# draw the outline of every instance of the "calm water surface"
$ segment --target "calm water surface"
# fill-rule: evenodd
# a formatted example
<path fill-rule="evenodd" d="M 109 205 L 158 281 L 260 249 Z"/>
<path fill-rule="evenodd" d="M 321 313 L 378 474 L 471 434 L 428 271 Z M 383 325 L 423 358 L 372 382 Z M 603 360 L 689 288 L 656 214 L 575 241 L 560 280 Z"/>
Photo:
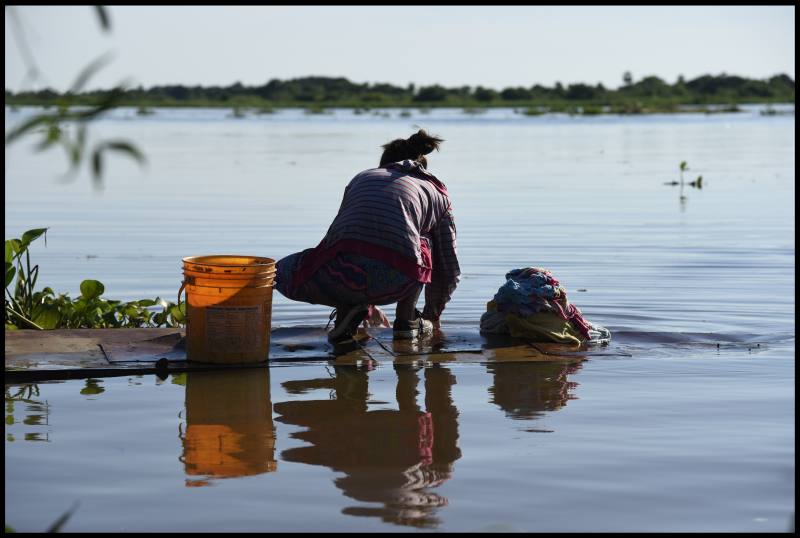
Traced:
<path fill-rule="evenodd" d="M 176 297 L 182 256 L 239 252 L 278 258 L 318 243 L 338 208 L 344 186 L 356 172 L 376 165 L 381 144 L 421 126 L 447 139 L 429 166 L 451 190 L 458 231 L 463 280 L 445 313 L 444 327 L 475 327 L 486 304 L 511 268 L 534 265 L 550 268 L 588 319 L 609 327 L 614 337 L 608 353 L 566 363 L 396 366 L 383 362 L 371 370 L 320 363 L 287 365 L 243 374 L 129 377 L 6 387 L 6 523 L 17 530 L 43 530 L 78 500 L 80 504 L 64 530 L 407 530 L 719 530 L 788 530 L 794 507 L 794 178 L 794 115 L 763 117 L 756 106 L 741 114 L 573 118 L 566 116 L 525 117 L 503 109 L 475 116 L 444 110 L 383 117 L 342 111 L 320 116 L 294 111 L 236 119 L 226 110 L 161 110 L 146 118 L 124 109 L 91 127 L 93 137 L 131 139 L 148 155 L 145 171 L 121 157 L 108 159 L 103 191 L 94 190 L 87 173 L 59 184 L 68 163 L 60 152 L 32 155 L 24 145 L 6 150 L 6 238 L 36 227 L 50 226 L 47 245 L 35 244 L 32 255 L 41 268 L 39 282 L 75 296 L 84 277 L 103 281 L 108 298 Z M 275 295 L 273 326 L 323 325 L 329 309 L 290 302 Z M 703 174 L 703 190 L 686 187 L 682 203 L 675 185 L 681 160 L 689 163 L 688 181 Z M 31 112 L 5 110 L 8 126 Z"/>

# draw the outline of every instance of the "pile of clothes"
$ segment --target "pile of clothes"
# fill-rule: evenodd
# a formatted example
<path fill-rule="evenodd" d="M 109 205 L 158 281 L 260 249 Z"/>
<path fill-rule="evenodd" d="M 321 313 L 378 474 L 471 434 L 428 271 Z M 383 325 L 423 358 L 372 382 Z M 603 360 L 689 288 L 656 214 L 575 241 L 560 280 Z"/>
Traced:
<path fill-rule="evenodd" d="M 509 334 L 513 337 L 542 342 L 554 342 L 566 344 L 603 343 L 610 341 L 610 333 L 607 329 L 589 322 L 584 318 L 579 309 L 568 301 L 566 291 L 552 275 L 550 271 L 540 268 L 528 267 L 513 270 L 505 275 L 506 283 L 500 287 L 493 300 L 487 303 L 487 310 L 481 317 L 481 332 L 493 334 Z"/>

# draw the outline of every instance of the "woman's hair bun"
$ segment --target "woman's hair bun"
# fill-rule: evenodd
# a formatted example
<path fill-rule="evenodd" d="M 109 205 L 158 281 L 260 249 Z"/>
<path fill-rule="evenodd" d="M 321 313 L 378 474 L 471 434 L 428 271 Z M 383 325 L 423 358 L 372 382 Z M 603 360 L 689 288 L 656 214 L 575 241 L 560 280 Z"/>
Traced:
<path fill-rule="evenodd" d="M 384 150 L 380 160 L 380 166 L 390 163 L 402 161 L 408 159 L 415 160 L 427 168 L 427 161 L 423 155 L 431 153 L 434 149 L 438 150 L 443 139 L 429 135 L 425 130 L 421 129 L 418 132 L 412 135 L 407 139 L 398 138 L 382 146 Z"/>
<path fill-rule="evenodd" d="M 425 130 L 421 129 L 418 132 L 410 136 L 406 141 L 411 153 L 416 153 L 416 155 L 425 155 L 430 153 L 434 150 L 438 150 L 440 145 L 444 140 L 440 138 L 429 135 Z"/>

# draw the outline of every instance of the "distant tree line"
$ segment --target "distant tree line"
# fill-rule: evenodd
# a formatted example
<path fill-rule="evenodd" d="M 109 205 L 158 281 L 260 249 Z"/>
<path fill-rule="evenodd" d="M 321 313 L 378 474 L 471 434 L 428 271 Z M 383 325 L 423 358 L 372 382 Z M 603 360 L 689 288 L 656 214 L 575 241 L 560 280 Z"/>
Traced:
<path fill-rule="evenodd" d="M 680 77 L 671 84 L 656 76 L 647 76 L 636 82 L 627 71 L 623 76 L 623 84 L 616 89 L 582 83 L 564 85 L 558 82 L 552 87 L 541 85 L 510 87 L 500 90 L 478 86 L 445 87 L 440 85 L 418 86 L 398 86 L 386 83 L 359 84 L 342 77 L 306 77 L 287 80 L 273 79 L 262 85 L 246 86 L 238 82 L 228 86 L 201 86 L 167 85 L 126 89 L 119 100 L 120 105 L 159 106 L 235 106 L 273 107 L 296 106 L 352 107 L 415 106 L 433 107 L 442 106 L 480 107 L 493 106 L 530 106 L 569 103 L 600 106 L 634 102 L 668 105 L 734 104 L 748 102 L 795 102 L 795 81 L 784 73 L 760 80 L 731 75 L 705 75 L 689 80 Z M 107 91 L 92 91 L 75 94 L 62 94 L 50 89 L 15 93 L 5 90 L 6 105 L 23 104 L 57 105 L 66 100 L 71 104 L 91 104 L 103 98 Z"/>

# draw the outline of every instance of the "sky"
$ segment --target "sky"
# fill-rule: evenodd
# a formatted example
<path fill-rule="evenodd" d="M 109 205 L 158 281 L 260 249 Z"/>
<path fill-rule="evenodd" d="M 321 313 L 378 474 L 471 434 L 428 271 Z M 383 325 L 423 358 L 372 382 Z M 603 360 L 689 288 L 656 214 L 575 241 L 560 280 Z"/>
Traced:
<path fill-rule="evenodd" d="M 687 80 L 705 74 L 729 74 L 761 79 L 783 72 L 795 78 L 795 6 L 267 6 L 110 6 L 111 32 L 103 32 L 91 6 L 6 6 L 5 88 L 14 91 L 49 88 L 65 91 L 85 66 L 108 51 L 113 59 L 91 78 L 86 89 L 107 89 L 123 81 L 145 87 L 168 84 L 199 85 L 261 85 L 273 78 L 286 79 L 307 76 L 343 76 L 354 82 L 457 86 L 481 86 L 498 89 L 513 86 L 551 85 L 583 82 L 617 89 L 626 70 L 637 80 L 654 74 L 672 83 L 682 74 Z M 20 45 L 24 41 L 41 76 L 31 81 Z"/>

